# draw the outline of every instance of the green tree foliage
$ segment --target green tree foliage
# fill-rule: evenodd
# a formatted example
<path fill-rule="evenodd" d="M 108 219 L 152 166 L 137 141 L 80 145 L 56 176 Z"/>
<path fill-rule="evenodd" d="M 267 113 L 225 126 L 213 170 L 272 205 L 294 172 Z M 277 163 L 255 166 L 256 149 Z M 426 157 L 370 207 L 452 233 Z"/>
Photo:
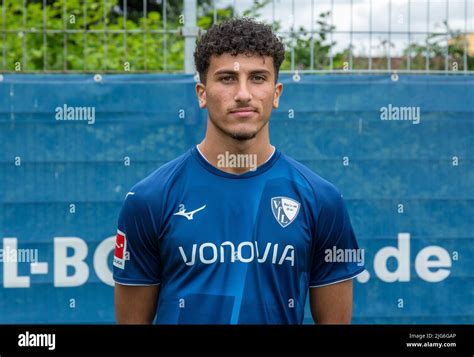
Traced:
<path fill-rule="evenodd" d="M 167 57 L 168 70 L 183 70 L 183 37 L 172 34 L 165 35 L 158 31 L 163 31 L 164 25 L 161 13 L 156 11 L 148 12 L 146 18 L 132 15 L 126 18 L 118 6 L 118 0 L 98 1 L 86 0 L 56 0 L 43 8 L 42 4 L 37 2 L 29 2 L 24 12 L 22 3 L 17 0 L 4 0 L 5 19 L 0 15 L 0 28 L 4 27 L 8 31 L 0 40 L 6 54 L 5 70 L 16 70 L 18 62 L 24 66 L 21 70 L 50 70 L 54 71 L 63 70 L 93 71 L 97 70 L 114 71 L 139 71 L 145 68 L 160 71 L 165 70 L 164 57 Z M 167 18 L 167 29 L 176 30 L 181 26 L 179 17 L 173 16 Z M 42 34 L 44 28 L 48 29 L 46 35 Z M 167 54 L 164 50 L 165 40 L 167 45 Z M 121 30 L 126 30 L 126 33 L 117 33 Z"/>
<path fill-rule="evenodd" d="M 449 71 L 464 70 L 464 36 L 460 31 L 456 31 L 450 28 L 447 22 L 443 21 L 444 32 L 448 34 L 448 45 L 446 50 L 446 35 L 439 33 L 428 34 L 426 44 L 411 43 L 404 51 L 404 57 L 411 56 L 411 61 L 410 65 L 411 69 L 426 69 L 426 59 L 428 56 L 429 65 L 430 69 L 445 70 L 446 54 L 447 54 Z M 474 56 L 466 56 L 467 64 L 467 69 L 474 69 Z"/>

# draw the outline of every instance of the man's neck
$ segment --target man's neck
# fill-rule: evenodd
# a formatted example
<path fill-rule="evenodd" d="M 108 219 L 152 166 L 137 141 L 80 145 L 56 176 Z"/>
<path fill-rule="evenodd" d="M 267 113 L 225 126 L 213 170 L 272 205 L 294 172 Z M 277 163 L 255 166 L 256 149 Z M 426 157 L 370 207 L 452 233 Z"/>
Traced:
<path fill-rule="evenodd" d="M 211 165 L 225 172 L 236 174 L 241 174 L 248 171 L 252 171 L 269 160 L 276 149 L 267 140 L 260 140 L 256 138 L 244 141 L 240 141 L 230 138 L 221 140 L 207 136 L 198 146 L 198 150 Z"/>

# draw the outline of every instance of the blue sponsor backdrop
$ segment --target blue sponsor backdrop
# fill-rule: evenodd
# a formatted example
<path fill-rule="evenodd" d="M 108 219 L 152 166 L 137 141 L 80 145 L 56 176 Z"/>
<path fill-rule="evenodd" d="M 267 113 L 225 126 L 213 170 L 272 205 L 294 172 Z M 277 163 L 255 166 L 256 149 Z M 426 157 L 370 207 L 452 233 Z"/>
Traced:
<path fill-rule="evenodd" d="M 474 76 L 423 76 L 403 75 L 393 79 L 388 75 L 302 75 L 299 81 L 285 75 L 280 77 L 285 87 L 279 109 L 273 112 L 271 120 L 272 143 L 338 186 L 344 195 L 360 245 L 365 249 L 366 272 L 355 281 L 353 323 L 474 323 Z M 109 285 L 113 242 L 118 214 L 125 194 L 134 183 L 201 140 L 204 135 L 207 113 L 198 108 L 194 90 L 194 78 L 186 75 L 105 75 L 97 81 L 92 75 L 3 75 L 0 82 L 0 236 L 2 245 L 0 270 L 0 323 L 114 323 L 113 288 Z M 20 262 L 11 255 L 15 247 L 24 250 L 24 258 L 37 252 L 38 263 Z M 74 110 L 74 120 L 66 120 L 68 111 Z M 75 107 L 85 107 L 89 112 L 76 112 Z M 305 322 L 312 322 L 308 309 Z M 89 120 L 76 120 L 87 114 Z"/>

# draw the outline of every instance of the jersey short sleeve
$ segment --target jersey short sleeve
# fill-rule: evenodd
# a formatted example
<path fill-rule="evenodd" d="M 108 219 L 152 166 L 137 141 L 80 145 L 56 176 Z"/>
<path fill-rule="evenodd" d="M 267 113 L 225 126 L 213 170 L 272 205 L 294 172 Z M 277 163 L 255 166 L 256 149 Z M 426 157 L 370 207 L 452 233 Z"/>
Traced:
<path fill-rule="evenodd" d="M 133 193 L 129 193 L 124 202 L 119 215 L 113 265 L 113 277 L 115 282 L 125 285 L 158 285 L 161 281 L 161 266 L 159 256 L 157 230 L 154 224 L 152 209 L 147 201 L 138 194 Z"/>
<path fill-rule="evenodd" d="M 322 191 L 317 192 L 317 213 L 313 252 L 310 275 L 310 287 L 317 287 L 331 284 L 350 279 L 356 276 L 364 270 L 364 259 L 363 250 L 359 249 L 357 242 L 345 204 L 341 194 L 333 185 L 326 185 Z"/>

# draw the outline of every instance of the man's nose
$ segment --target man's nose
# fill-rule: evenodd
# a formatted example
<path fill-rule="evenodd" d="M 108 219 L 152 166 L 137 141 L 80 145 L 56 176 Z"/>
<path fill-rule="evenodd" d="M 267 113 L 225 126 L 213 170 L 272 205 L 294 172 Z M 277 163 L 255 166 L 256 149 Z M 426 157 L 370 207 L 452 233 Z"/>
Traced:
<path fill-rule="evenodd" d="M 252 98 L 252 96 L 247 85 L 245 80 L 240 82 L 239 83 L 238 91 L 234 99 L 235 101 L 242 102 L 247 102 L 251 100 Z"/>

